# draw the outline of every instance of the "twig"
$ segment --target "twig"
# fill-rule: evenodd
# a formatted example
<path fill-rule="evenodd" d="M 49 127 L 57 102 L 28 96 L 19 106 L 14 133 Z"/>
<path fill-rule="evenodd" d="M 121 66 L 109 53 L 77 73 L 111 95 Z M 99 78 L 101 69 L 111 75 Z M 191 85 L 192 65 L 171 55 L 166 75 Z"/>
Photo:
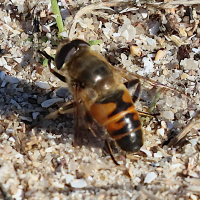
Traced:
<path fill-rule="evenodd" d="M 176 144 L 183 138 L 187 135 L 187 134 L 192 128 L 193 127 L 198 124 L 200 124 L 200 112 L 198 111 L 196 115 L 192 118 L 190 122 L 177 136 L 171 140 L 168 146 L 172 146 Z"/>

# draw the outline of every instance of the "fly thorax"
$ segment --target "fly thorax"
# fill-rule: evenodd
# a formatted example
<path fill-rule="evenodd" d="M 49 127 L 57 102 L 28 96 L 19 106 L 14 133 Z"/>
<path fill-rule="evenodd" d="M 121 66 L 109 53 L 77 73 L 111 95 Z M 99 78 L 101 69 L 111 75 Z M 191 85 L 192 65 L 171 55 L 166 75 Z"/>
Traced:
<path fill-rule="evenodd" d="M 81 62 L 79 62 L 78 59 L 76 65 L 77 67 L 78 65 L 77 70 L 79 73 L 77 77 L 77 80 L 82 83 L 83 86 L 96 89 L 108 89 L 114 83 L 113 74 L 112 70 L 110 68 L 107 63 L 103 60 L 97 59 L 96 57 L 92 56 L 89 57 L 85 56 L 83 61 L 83 57 Z"/>

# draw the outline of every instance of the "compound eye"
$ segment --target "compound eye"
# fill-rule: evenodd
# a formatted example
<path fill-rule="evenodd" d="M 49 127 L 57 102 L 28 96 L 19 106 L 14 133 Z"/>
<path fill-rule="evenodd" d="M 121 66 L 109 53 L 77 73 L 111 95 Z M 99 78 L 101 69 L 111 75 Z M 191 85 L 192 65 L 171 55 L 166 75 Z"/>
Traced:
<path fill-rule="evenodd" d="M 57 52 L 55 60 L 55 63 L 58 70 L 60 70 L 64 63 L 75 53 L 76 53 L 79 48 L 83 46 L 91 46 L 88 43 L 82 40 L 78 39 L 74 40 L 67 44 L 63 46 L 62 47 L 59 52 Z"/>

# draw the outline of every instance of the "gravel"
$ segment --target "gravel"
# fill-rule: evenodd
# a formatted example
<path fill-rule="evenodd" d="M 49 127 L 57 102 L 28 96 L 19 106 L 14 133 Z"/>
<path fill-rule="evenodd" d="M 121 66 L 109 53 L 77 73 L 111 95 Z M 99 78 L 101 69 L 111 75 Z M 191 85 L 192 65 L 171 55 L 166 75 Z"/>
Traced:
<path fill-rule="evenodd" d="M 83 146 L 79 147 L 74 145 L 75 130 L 73 114 L 69 113 L 52 120 L 43 120 L 46 115 L 57 110 L 62 105 L 64 100 L 71 100 L 72 96 L 67 89 L 67 85 L 59 80 L 50 72 L 48 67 L 42 65 L 44 59 L 36 51 L 46 49 L 50 55 L 55 55 L 56 49 L 60 42 L 57 37 L 58 29 L 55 25 L 55 19 L 52 12 L 50 0 L 40 0 L 33 11 L 40 21 L 41 31 L 36 33 L 32 25 L 33 15 L 29 18 L 24 19 L 30 9 L 35 5 L 36 1 L 5 0 L 0 6 L 0 123 L 0 199 L 31 199 L 55 199 L 138 199 L 142 200 L 151 199 L 190 199 L 195 200 L 200 198 L 200 160 L 199 117 L 198 113 L 200 89 L 199 85 L 200 67 L 200 6 L 199 1 L 165 1 L 166 4 L 145 3 L 139 0 L 137 5 L 132 2 L 106 2 L 83 0 L 75 1 L 71 0 L 58 2 L 62 11 L 65 29 L 61 36 L 71 39 L 79 38 L 89 41 L 101 40 L 100 44 L 91 46 L 93 49 L 103 54 L 110 63 L 116 67 L 128 71 L 126 76 L 134 78 L 140 77 L 142 88 L 141 99 L 134 104 L 139 111 L 147 112 L 151 109 L 155 113 L 162 113 L 156 117 L 141 115 L 144 134 L 144 145 L 137 154 L 126 154 L 114 148 L 114 154 L 120 165 L 116 166 L 110 157 L 102 148 L 102 142 L 81 130 L 79 135 Z M 186 137 L 178 145 L 168 146 L 169 140 L 184 130 Z"/>

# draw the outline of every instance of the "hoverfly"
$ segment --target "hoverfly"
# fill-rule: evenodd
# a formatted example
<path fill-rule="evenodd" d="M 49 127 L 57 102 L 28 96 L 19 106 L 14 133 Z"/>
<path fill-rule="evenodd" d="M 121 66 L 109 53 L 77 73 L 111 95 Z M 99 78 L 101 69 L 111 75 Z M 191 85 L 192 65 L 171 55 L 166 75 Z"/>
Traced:
<path fill-rule="evenodd" d="M 133 104 L 138 100 L 141 88 L 141 84 L 139 78 L 137 78 L 130 80 L 126 73 L 120 73 L 100 54 L 92 50 L 87 42 L 79 39 L 75 39 L 69 43 L 64 45 L 57 51 L 54 63 L 57 69 L 56 71 L 50 68 L 50 63 L 53 58 L 44 52 L 40 51 L 39 52 L 48 58 L 49 67 L 51 72 L 61 80 L 67 83 L 70 91 L 73 94 L 74 102 L 63 106 L 53 113 L 47 115 L 46 119 L 54 117 L 58 114 L 63 114 L 68 113 L 70 109 L 77 109 L 78 111 L 79 107 L 86 109 L 83 114 L 87 120 L 88 128 L 96 137 L 97 133 L 93 130 L 93 123 L 96 123 L 103 134 L 97 137 L 102 138 L 107 146 L 110 154 L 114 162 L 117 164 L 113 156 L 109 143 L 110 140 L 115 140 L 116 146 L 125 152 L 138 152 L 143 145 L 143 132 L 139 114 Z M 132 88 L 134 86 L 136 88 L 133 95 L 131 96 L 128 89 Z M 128 82 L 123 82 L 121 78 L 126 78 Z"/>

